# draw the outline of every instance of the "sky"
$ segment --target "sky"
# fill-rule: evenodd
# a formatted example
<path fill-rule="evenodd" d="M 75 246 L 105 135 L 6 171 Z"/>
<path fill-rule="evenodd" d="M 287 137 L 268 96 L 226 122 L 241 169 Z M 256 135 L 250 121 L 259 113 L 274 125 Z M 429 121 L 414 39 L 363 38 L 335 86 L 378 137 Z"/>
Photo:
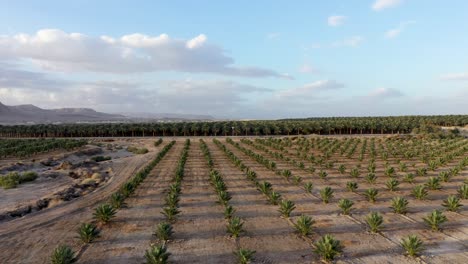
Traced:
<path fill-rule="evenodd" d="M 245 119 L 267 119 L 301 117 L 455 114 L 468 114 L 468 0 L 370 0 L 284 1 L 277 0 L 237 1 L 155 1 L 47 1 L 0 0 L 0 102 L 7 105 L 32 104 L 45 108 L 84 107 L 111 113 L 159 113 L 204 114 L 220 118 Z"/>

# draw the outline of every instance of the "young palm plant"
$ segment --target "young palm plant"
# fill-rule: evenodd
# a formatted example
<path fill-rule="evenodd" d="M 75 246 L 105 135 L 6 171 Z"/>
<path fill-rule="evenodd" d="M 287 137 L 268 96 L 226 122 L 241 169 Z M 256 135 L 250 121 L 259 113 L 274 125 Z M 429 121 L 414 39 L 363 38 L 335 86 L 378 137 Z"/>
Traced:
<path fill-rule="evenodd" d="M 54 264 L 69 264 L 74 263 L 76 262 L 75 253 L 72 249 L 72 248 L 66 245 L 61 245 L 54 249 L 54 250 L 51 257 L 51 263 Z"/>
<path fill-rule="evenodd" d="M 366 175 L 365 179 L 369 184 L 373 184 L 375 183 L 377 178 L 375 174 L 375 173 L 370 172 Z"/>
<path fill-rule="evenodd" d="M 121 192 L 117 192 L 111 195 L 110 203 L 115 209 L 119 209 L 124 206 L 125 206 L 125 197 Z"/>
<path fill-rule="evenodd" d="M 290 217 L 291 212 L 296 208 L 295 203 L 289 200 L 282 200 L 279 204 L 280 206 L 279 211 L 283 217 L 287 217 L 286 218 Z"/>
<path fill-rule="evenodd" d="M 458 190 L 458 196 L 462 199 L 468 199 L 468 184 L 465 184 L 461 186 L 460 187 Z"/>
<path fill-rule="evenodd" d="M 258 188 L 262 193 L 266 195 L 270 192 L 271 192 L 272 188 L 272 187 L 271 183 L 265 181 L 261 183 L 259 183 Z"/>
<path fill-rule="evenodd" d="M 94 239 L 98 237 L 100 232 L 96 225 L 92 223 L 82 223 L 78 230 L 78 233 L 81 240 L 85 243 L 91 243 Z"/>
<path fill-rule="evenodd" d="M 302 215 L 301 215 L 294 224 L 294 228 L 295 227 L 297 232 L 304 236 L 306 236 L 310 234 L 312 230 L 312 225 L 316 222 L 310 216 Z"/>
<path fill-rule="evenodd" d="M 449 195 L 446 200 L 443 201 L 442 206 L 444 206 L 445 207 L 447 211 L 457 212 L 462 205 L 459 198 L 453 195 Z"/>
<path fill-rule="evenodd" d="M 451 174 L 449 171 L 443 171 L 439 173 L 439 178 L 444 182 L 449 182 L 450 180 L 452 175 Z"/>
<path fill-rule="evenodd" d="M 297 185 L 299 185 L 302 181 L 302 177 L 300 176 L 294 176 L 293 178 L 293 182 Z"/>
<path fill-rule="evenodd" d="M 360 172 L 358 168 L 356 166 L 354 169 L 353 167 L 350 171 L 350 173 L 351 177 L 356 178 L 360 175 Z"/>
<path fill-rule="evenodd" d="M 169 240 L 173 233 L 173 230 L 172 225 L 166 222 L 159 223 L 156 227 L 154 234 L 158 239 L 162 241 L 166 241 Z"/>
<path fill-rule="evenodd" d="M 415 186 L 412 190 L 412 194 L 416 199 L 423 200 L 427 197 L 428 193 L 428 192 L 425 186 L 423 185 L 417 185 L 419 186 Z"/>
<path fill-rule="evenodd" d="M 219 203 L 226 206 L 231 199 L 232 198 L 230 194 L 226 191 L 219 191 L 218 194 L 218 203 Z"/>
<path fill-rule="evenodd" d="M 235 255 L 237 259 L 237 263 L 240 264 L 246 264 L 250 263 L 253 259 L 256 252 L 256 251 L 251 250 L 243 248 L 240 248 L 234 252 Z"/>
<path fill-rule="evenodd" d="M 380 231 L 383 223 L 383 219 L 382 215 L 378 212 L 372 212 L 366 217 L 366 221 L 372 233 L 376 233 Z"/>
<path fill-rule="evenodd" d="M 339 208 L 340 208 L 343 215 L 349 215 L 353 205 L 354 205 L 354 202 L 348 199 L 340 199 L 338 203 Z"/>
<path fill-rule="evenodd" d="M 116 211 L 116 209 L 112 206 L 109 204 L 101 204 L 96 208 L 94 213 L 93 214 L 93 215 L 95 219 L 103 224 L 104 224 L 108 223 L 111 219 L 115 217 Z"/>
<path fill-rule="evenodd" d="M 414 235 L 410 235 L 406 238 L 403 238 L 400 244 L 403 248 L 405 250 L 406 254 L 412 257 L 415 257 L 419 255 L 424 248 L 423 247 L 423 243 L 421 239 L 418 236 Z"/>
<path fill-rule="evenodd" d="M 243 227 L 244 223 L 240 217 L 234 216 L 230 219 L 229 219 L 227 227 L 227 233 L 229 233 L 232 237 L 236 238 L 239 237 L 240 234 L 244 232 L 244 231 Z"/>
<path fill-rule="evenodd" d="M 346 187 L 349 191 L 354 192 L 358 189 L 358 185 L 357 182 L 347 182 Z"/>
<path fill-rule="evenodd" d="M 225 207 L 224 214 L 225 219 L 229 219 L 232 218 L 232 217 L 236 211 L 231 205 L 229 205 Z"/>
<path fill-rule="evenodd" d="M 423 221 L 434 231 L 439 231 L 440 229 L 440 225 L 446 222 L 447 220 L 447 218 L 441 211 L 437 210 L 433 210 L 428 216 L 423 218 Z"/>
<path fill-rule="evenodd" d="M 342 253 L 343 248 L 340 241 L 336 239 L 331 235 L 327 234 L 314 243 L 315 247 L 314 251 L 324 260 L 327 261 L 331 261 L 335 259 L 336 257 Z"/>
<path fill-rule="evenodd" d="M 394 197 L 392 200 L 392 204 L 390 208 L 392 208 L 394 212 L 400 214 L 404 214 L 407 212 L 407 208 L 409 203 L 408 200 L 402 197 Z"/>
<path fill-rule="evenodd" d="M 165 207 L 163 207 L 163 211 L 161 212 L 166 218 L 169 222 L 171 222 L 175 221 L 177 216 L 180 212 L 177 208 L 178 207 L 167 206 Z"/>
<path fill-rule="evenodd" d="M 341 173 L 339 174 L 344 174 L 346 170 L 346 169 L 345 165 L 341 164 L 338 168 L 338 171 Z"/>
<path fill-rule="evenodd" d="M 429 177 L 429 178 L 425 185 L 431 190 L 438 190 L 442 188 L 441 184 L 440 183 L 440 178 L 436 177 Z"/>
<path fill-rule="evenodd" d="M 373 188 L 371 188 L 367 189 L 364 193 L 364 195 L 368 200 L 368 201 L 372 202 L 372 203 L 376 201 L 376 198 L 378 194 L 379 193 L 377 189 Z"/>
<path fill-rule="evenodd" d="M 286 178 L 286 180 L 290 181 L 288 180 L 291 178 L 292 174 L 290 170 L 283 170 L 281 174 L 282 174 L 282 176 Z"/>
<path fill-rule="evenodd" d="M 395 171 L 394 167 L 386 167 L 384 172 L 386 176 L 391 177 L 393 177 L 395 175 Z"/>
<path fill-rule="evenodd" d="M 278 205 L 279 202 L 281 198 L 281 195 L 278 193 L 274 191 L 272 191 L 268 194 L 268 198 L 271 204 L 272 203 L 274 205 Z"/>
<path fill-rule="evenodd" d="M 321 179 L 325 179 L 328 175 L 329 174 L 325 171 L 321 171 L 319 172 L 319 176 Z"/>
<path fill-rule="evenodd" d="M 403 179 L 403 181 L 410 183 L 414 183 L 414 181 L 415 175 L 413 173 L 409 173 L 405 175 Z"/>
<path fill-rule="evenodd" d="M 332 199 L 334 195 L 334 192 L 331 187 L 328 186 L 320 190 L 320 195 L 322 199 L 323 203 L 329 203 L 330 199 Z"/>
<path fill-rule="evenodd" d="M 400 183 L 399 181 L 393 178 L 391 179 L 386 182 L 386 186 L 389 191 L 395 191 L 397 190 Z"/>
<path fill-rule="evenodd" d="M 150 249 L 146 250 L 145 254 L 146 264 L 164 264 L 168 263 L 169 256 L 172 255 L 167 251 L 167 247 L 164 245 L 151 245 Z"/>
<path fill-rule="evenodd" d="M 312 194 L 313 184 L 314 183 L 308 182 L 304 184 L 304 188 L 306 192 L 310 194 L 311 192 Z"/>

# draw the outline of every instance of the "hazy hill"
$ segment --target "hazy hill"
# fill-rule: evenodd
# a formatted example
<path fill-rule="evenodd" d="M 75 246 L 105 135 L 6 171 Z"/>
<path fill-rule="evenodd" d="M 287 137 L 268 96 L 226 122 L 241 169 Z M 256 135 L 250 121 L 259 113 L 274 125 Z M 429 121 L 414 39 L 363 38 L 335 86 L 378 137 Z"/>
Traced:
<path fill-rule="evenodd" d="M 70 108 L 48 109 L 43 109 L 30 104 L 25 105 L 9 106 L 5 105 L 0 102 L 0 124 L 21 124 L 32 123 L 36 124 L 41 123 L 66 123 L 89 122 L 120 122 L 140 122 L 163 121 L 174 121 L 197 120 L 213 120 L 213 117 L 205 115 L 201 115 L 161 113 L 139 113 L 117 114 L 111 114 L 99 112 L 89 108 Z"/>

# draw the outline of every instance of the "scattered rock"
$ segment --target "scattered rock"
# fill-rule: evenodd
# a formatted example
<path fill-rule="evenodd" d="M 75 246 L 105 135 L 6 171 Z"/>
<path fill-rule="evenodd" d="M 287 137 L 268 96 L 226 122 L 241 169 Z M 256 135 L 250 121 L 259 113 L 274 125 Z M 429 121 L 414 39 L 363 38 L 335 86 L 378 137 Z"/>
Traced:
<path fill-rule="evenodd" d="M 51 158 L 50 158 L 40 161 L 40 165 L 41 163 L 44 167 L 45 166 L 49 167 L 58 165 L 59 163 L 55 160 Z"/>
<path fill-rule="evenodd" d="M 82 188 L 95 187 L 98 185 L 95 179 L 89 178 L 85 179 L 80 183 L 80 184 Z"/>
<path fill-rule="evenodd" d="M 46 199 L 41 199 L 36 202 L 37 211 L 38 210 L 42 210 L 44 208 L 48 207 L 50 199 L 48 198 L 44 198 Z"/>
<path fill-rule="evenodd" d="M 73 164 L 69 161 L 65 161 L 61 163 L 60 166 L 56 167 L 58 168 L 56 169 L 69 170 L 73 168 Z"/>
<path fill-rule="evenodd" d="M 32 208 L 30 205 L 26 205 L 28 206 L 21 207 L 13 211 L 10 211 L 9 214 L 12 217 L 21 217 L 31 212 Z"/>
<path fill-rule="evenodd" d="M 92 148 L 91 148 L 83 150 L 76 152 L 75 151 L 75 155 L 79 156 L 83 156 L 83 155 L 87 156 L 91 156 L 99 154 L 103 152 L 103 150 L 99 147 L 94 147 Z"/>

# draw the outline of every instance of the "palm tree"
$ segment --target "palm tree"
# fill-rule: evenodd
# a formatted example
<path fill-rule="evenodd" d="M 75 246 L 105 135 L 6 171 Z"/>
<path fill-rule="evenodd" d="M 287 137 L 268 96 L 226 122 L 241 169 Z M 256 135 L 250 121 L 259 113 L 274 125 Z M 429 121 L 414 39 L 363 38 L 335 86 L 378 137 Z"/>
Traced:
<path fill-rule="evenodd" d="M 320 190 L 320 195 L 322 199 L 323 203 L 328 203 L 330 199 L 332 199 L 334 195 L 334 192 L 331 187 L 328 186 Z"/>
<path fill-rule="evenodd" d="M 414 257 L 418 255 L 423 249 L 423 243 L 421 239 L 415 235 L 410 235 L 406 238 L 403 238 L 400 244 L 404 249 L 407 254 L 412 257 Z"/>
<path fill-rule="evenodd" d="M 312 230 L 312 225 L 316 222 L 310 216 L 302 215 L 301 215 L 296 222 L 295 224 L 294 222 L 294 227 L 297 229 L 295 230 L 301 234 L 301 235 L 306 236 L 310 234 Z"/>
<path fill-rule="evenodd" d="M 376 233 L 380 231 L 383 223 L 383 218 L 381 214 L 377 212 L 372 212 L 366 217 L 366 221 L 372 233 Z"/>
<path fill-rule="evenodd" d="M 449 195 L 445 201 L 444 199 L 442 206 L 444 206 L 447 210 L 448 211 L 457 212 L 462 205 L 460 203 L 460 199 L 457 197 L 453 195 Z"/>
<path fill-rule="evenodd" d="M 314 243 L 315 247 L 314 251 L 326 261 L 330 261 L 335 259 L 337 256 L 341 254 L 343 250 L 343 246 L 342 246 L 340 241 L 335 239 L 332 235 L 327 234 Z"/>
<path fill-rule="evenodd" d="M 340 199 L 338 203 L 338 205 L 341 209 L 342 210 L 342 214 L 347 215 L 349 215 L 350 211 L 351 211 L 352 207 L 354 204 L 355 203 L 348 199 Z"/>
<path fill-rule="evenodd" d="M 433 210 L 427 217 L 423 218 L 424 222 L 429 226 L 430 226 L 433 231 L 439 231 L 440 229 L 440 225 L 446 222 L 447 220 L 447 218 L 441 211 L 437 210 Z"/>
<path fill-rule="evenodd" d="M 409 203 L 408 200 L 402 197 L 395 197 L 392 199 L 392 203 L 391 207 L 395 213 L 401 214 L 405 214 L 407 211 L 407 207 Z"/>

